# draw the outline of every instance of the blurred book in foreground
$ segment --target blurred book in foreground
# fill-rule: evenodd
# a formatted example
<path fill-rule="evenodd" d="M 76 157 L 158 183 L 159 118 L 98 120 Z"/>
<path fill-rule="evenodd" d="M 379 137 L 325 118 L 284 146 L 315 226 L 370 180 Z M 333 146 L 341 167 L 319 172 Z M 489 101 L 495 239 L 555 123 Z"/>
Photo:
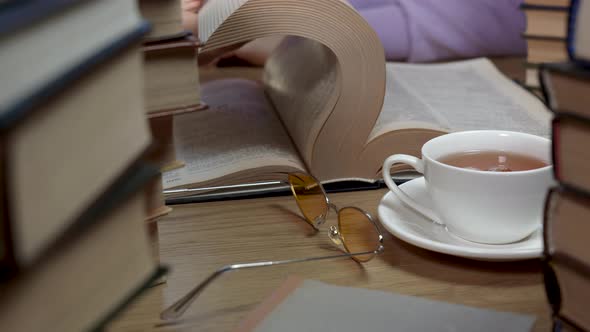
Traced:
<path fill-rule="evenodd" d="M 143 61 L 140 43 L 150 26 L 140 17 L 135 1 L 61 1 L 30 0 L 11 3 L 0 7 L 0 70 L 4 78 L 0 86 L 0 230 L 0 331 L 77 331 L 102 330 L 109 321 L 165 272 L 154 259 L 145 223 L 147 217 L 146 188 L 159 171 L 144 161 L 152 143 L 145 111 L 143 93 Z"/>
<path fill-rule="evenodd" d="M 533 326 L 535 319 L 531 316 L 471 307 L 381 291 L 332 285 L 321 282 L 290 277 L 240 323 L 236 331 L 280 331 L 284 332 L 297 331 L 337 331 L 341 332 L 354 331 L 402 331 L 406 332 L 439 331 L 514 331 L 530 331 Z"/>

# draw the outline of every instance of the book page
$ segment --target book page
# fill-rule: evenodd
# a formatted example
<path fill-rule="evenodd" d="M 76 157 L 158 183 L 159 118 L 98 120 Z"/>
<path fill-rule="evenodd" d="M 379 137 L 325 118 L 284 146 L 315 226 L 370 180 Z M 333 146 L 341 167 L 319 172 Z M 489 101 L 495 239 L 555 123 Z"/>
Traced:
<path fill-rule="evenodd" d="M 389 131 L 404 128 L 422 128 L 449 131 L 488 129 L 505 130 L 525 132 L 545 137 L 549 137 L 550 114 L 541 101 L 504 76 L 487 59 L 477 59 L 444 64 L 429 64 L 425 65 L 390 63 L 386 65 L 387 77 L 387 86 L 383 109 L 371 133 L 369 141 Z"/>
<path fill-rule="evenodd" d="M 198 38 L 202 43 L 206 43 L 213 34 L 222 24 L 228 18 L 250 0 L 212 0 L 206 2 L 199 12 L 198 27 Z M 343 3 L 349 6 L 351 5 L 345 0 L 339 0 Z M 288 2 L 291 0 L 280 0 L 276 2 L 285 1 L 283 2 Z M 260 21 L 262 21 L 261 17 Z"/>
<path fill-rule="evenodd" d="M 249 0 L 215 0 L 213 1 L 207 1 L 199 12 L 198 27 L 198 38 L 202 43 L 206 43 L 209 38 L 226 19 Z"/>
<path fill-rule="evenodd" d="M 250 41 L 271 36 L 292 36 L 274 51 L 265 68 L 265 81 L 267 93 L 304 162 L 315 176 L 322 180 L 348 176 L 372 129 L 381 109 L 385 87 L 385 60 L 383 46 L 375 32 L 357 11 L 343 0 L 310 0 L 302 1 L 280 0 L 218 0 L 207 2 L 199 13 L 199 36 L 204 45 L 199 52 L 199 60 L 205 61 Z"/>
<path fill-rule="evenodd" d="M 244 172 L 244 178 L 235 179 L 235 184 L 254 181 L 258 178 L 262 180 L 272 180 L 277 178 L 277 171 L 306 170 L 280 121 L 265 96 L 261 85 L 252 81 L 236 79 L 210 82 L 202 86 L 202 98 L 210 107 L 209 109 L 181 115 L 174 118 L 174 139 L 177 160 L 185 162 L 185 167 L 167 172 L 163 176 L 164 189 L 198 185 L 221 179 L 237 172 Z M 276 171 L 274 173 L 256 174 L 255 169 L 263 169 L 267 167 Z"/>
<path fill-rule="evenodd" d="M 323 126 L 331 112 L 340 94 L 340 86 L 338 62 L 335 55 L 325 46 L 316 41 L 298 37 L 287 37 L 275 51 L 265 67 L 265 85 L 266 91 L 286 128 L 305 161 L 311 160 L 314 144 Z"/>

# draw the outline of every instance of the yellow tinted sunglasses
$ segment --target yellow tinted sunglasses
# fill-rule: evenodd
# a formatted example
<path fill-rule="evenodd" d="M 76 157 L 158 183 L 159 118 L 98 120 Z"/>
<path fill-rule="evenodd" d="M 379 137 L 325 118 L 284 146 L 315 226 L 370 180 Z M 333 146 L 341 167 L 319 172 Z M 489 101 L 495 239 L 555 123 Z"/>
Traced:
<path fill-rule="evenodd" d="M 310 257 L 306 258 L 276 261 L 267 261 L 227 265 L 216 271 L 169 307 L 161 313 L 161 319 L 168 320 L 179 318 L 191 305 L 203 289 L 225 272 L 240 269 L 304 262 L 344 257 L 349 257 L 358 262 L 367 262 L 377 254 L 383 251 L 383 236 L 376 222 L 369 213 L 357 207 L 350 206 L 339 208 L 329 200 L 321 183 L 311 175 L 303 173 L 288 173 L 286 182 L 289 186 L 300 210 L 304 217 L 305 221 L 317 230 L 326 220 L 330 210 L 334 210 L 338 217 L 338 224 L 330 226 L 329 235 L 332 242 L 343 247 L 345 253 L 327 256 Z M 215 190 L 215 187 L 209 187 L 208 190 Z"/>

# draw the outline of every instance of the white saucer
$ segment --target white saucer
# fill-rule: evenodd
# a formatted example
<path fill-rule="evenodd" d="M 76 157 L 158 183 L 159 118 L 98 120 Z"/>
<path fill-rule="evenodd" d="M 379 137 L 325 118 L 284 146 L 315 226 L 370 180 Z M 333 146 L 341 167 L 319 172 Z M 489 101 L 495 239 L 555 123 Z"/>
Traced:
<path fill-rule="evenodd" d="M 382 199 L 378 207 L 378 216 L 383 226 L 395 236 L 407 242 L 422 248 L 442 253 L 479 260 L 492 261 L 509 261 L 536 258 L 541 256 L 543 243 L 541 228 L 528 237 L 518 242 L 508 244 L 494 245 L 483 244 L 467 241 L 452 234 L 443 226 L 433 223 L 404 204 L 390 191 Z M 426 207 L 433 207 L 432 202 L 426 190 L 424 178 L 420 177 L 399 185 L 404 192 Z"/>

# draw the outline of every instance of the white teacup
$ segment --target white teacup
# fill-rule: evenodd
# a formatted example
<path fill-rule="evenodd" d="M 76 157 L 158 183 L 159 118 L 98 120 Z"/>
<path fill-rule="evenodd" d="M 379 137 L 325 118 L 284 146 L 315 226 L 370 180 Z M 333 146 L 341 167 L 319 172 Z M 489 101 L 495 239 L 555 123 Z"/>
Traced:
<path fill-rule="evenodd" d="M 424 175 L 427 189 L 434 204 L 434 210 L 425 207 L 405 194 L 392 180 L 390 176 L 384 176 L 385 183 L 400 200 L 413 209 L 435 222 L 446 225 L 449 231 L 458 236 L 467 240 L 483 243 L 496 244 L 515 242 L 525 238 L 541 226 L 545 198 L 547 191 L 554 183 L 551 162 L 551 143 L 548 139 L 528 134 L 507 131 L 481 130 L 459 132 L 438 136 L 422 146 L 422 160 L 409 155 L 398 154 L 388 157 L 383 164 L 383 173 L 387 174 L 393 164 L 405 163 Z M 549 166 L 524 171 L 504 172 L 482 171 L 452 166 L 439 162 L 440 158 L 462 152 L 491 150 L 511 152 L 545 161 Z"/>

